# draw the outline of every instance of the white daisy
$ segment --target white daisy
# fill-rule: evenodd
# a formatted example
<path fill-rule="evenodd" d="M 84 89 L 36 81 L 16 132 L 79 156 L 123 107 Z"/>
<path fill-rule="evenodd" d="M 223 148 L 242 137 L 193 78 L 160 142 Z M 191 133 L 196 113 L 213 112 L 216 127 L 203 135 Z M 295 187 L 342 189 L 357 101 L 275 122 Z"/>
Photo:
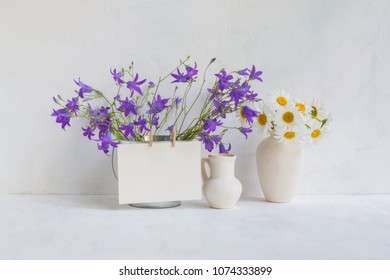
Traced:
<path fill-rule="evenodd" d="M 270 130 L 272 126 L 271 121 L 273 118 L 273 114 L 272 110 L 268 107 L 268 105 L 261 101 L 257 103 L 256 102 L 255 110 L 259 112 L 258 116 L 254 122 L 254 126 L 258 127 L 260 134 L 263 134 Z"/>
<path fill-rule="evenodd" d="M 328 116 L 327 115 L 324 108 L 324 102 L 323 102 L 319 100 L 313 100 L 308 109 L 307 107 L 308 112 L 313 118 L 324 119 Z"/>
<path fill-rule="evenodd" d="M 328 131 L 327 130 L 327 126 L 325 125 L 321 127 L 321 122 L 317 122 L 316 124 L 312 124 L 311 128 L 306 130 L 305 137 L 305 142 L 306 142 L 310 145 L 315 145 L 325 137 L 326 137 Z"/>
<path fill-rule="evenodd" d="M 302 113 L 300 111 L 299 112 L 297 107 L 289 105 L 290 106 L 286 106 L 279 108 L 274 117 L 274 122 L 277 127 L 280 126 L 284 126 L 293 127 L 297 126 L 304 127 L 304 121 Z"/>
<path fill-rule="evenodd" d="M 308 117 L 306 123 L 308 128 L 305 134 L 305 141 L 310 145 L 316 144 L 328 134 L 328 128 L 327 130 L 330 120 L 331 122 L 331 115 L 328 115 L 325 119 L 314 118 L 310 116 Z"/>
<path fill-rule="evenodd" d="M 303 128 L 298 126 L 294 127 L 283 126 L 279 126 L 274 128 L 274 137 L 280 142 L 284 144 L 298 144 L 302 143 L 304 138 L 304 134 L 302 129 Z"/>
<path fill-rule="evenodd" d="M 267 100 L 271 107 L 271 108 L 276 109 L 289 105 L 291 101 L 290 96 L 287 91 L 278 89 L 271 92 L 268 97 Z"/>

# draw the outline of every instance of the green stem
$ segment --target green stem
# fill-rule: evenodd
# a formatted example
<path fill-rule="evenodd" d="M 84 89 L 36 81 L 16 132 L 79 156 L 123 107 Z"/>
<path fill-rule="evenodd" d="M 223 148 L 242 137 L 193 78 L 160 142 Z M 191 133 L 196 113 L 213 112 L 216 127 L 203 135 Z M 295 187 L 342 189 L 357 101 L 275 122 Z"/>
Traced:
<path fill-rule="evenodd" d="M 203 81 L 201 85 L 200 89 L 197 96 L 187 112 L 184 117 L 185 119 L 186 117 L 192 109 L 196 103 L 200 96 L 202 92 L 204 84 L 205 84 L 206 80 L 206 74 L 208 69 L 213 62 L 211 60 L 207 66 L 204 72 L 203 77 Z"/>
<path fill-rule="evenodd" d="M 186 107 L 187 97 L 193 81 L 191 80 L 188 84 L 184 93 L 182 102 L 181 109 L 178 116 L 177 117 L 174 122 L 173 127 L 175 127 L 183 112 L 185 113 Z M 184 116 L 183 121 L 184 123 L 185 118 Z M 178 133 L 179 135 L 181 129 L 180 129 Z M 183 122 L 181 125 L 182 126 Z"/>
<path fill-rule="evenodd" d="M 168 74 L 162 79 L 161 78 L 161 82 L 165 80 L 167 78 L 181 66 L 185 64 L 185 62 L 187 62 L 190 58 L 190 56 L 187 56 L 187 57 L 184 61 L 180 61 L 180 64 L 176 67 Z"/>

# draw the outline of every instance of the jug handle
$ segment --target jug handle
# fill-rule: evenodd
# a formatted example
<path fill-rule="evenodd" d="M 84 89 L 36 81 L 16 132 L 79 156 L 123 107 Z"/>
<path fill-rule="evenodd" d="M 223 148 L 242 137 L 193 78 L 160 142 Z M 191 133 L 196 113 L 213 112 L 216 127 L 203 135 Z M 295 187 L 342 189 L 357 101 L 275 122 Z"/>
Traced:
<path fill-rule="evenodd" d="M 207 174 L 206 169 L 206 163 L 209 167 L 209 159 L 207 158 L 202 158 L 201 161 L 201 174 L 204 182 L 205 181 L 210 178 L 209 177 Z"/>

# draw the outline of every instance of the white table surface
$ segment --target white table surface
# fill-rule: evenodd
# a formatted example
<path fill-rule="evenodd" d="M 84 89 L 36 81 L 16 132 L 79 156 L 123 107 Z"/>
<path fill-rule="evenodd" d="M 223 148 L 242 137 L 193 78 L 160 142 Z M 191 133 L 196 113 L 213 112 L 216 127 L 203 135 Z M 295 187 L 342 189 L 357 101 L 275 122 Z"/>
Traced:
<path fill-rule="evenodd" d="M 267 203 L 261 198 L 242 198 L 234 209 L 226 210 L 210 209 L 205 201 L 197 201 L 183 202 L 181 207 L 169 209 L 140 209 L 117 204 L 117 196 L 111 195 L 0 195 L 0 259 L 390 259 L 390 195 L 310 196 L 297 196 L 292 203 L 283 204 Z"/>

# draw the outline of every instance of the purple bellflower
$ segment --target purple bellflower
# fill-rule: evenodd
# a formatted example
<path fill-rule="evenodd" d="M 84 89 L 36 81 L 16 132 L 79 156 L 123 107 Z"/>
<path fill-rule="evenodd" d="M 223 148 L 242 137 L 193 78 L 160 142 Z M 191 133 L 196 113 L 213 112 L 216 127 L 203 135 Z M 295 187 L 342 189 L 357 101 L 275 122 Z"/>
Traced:
<path fill-rule="evenodd" d="M 247 68 L 237 71 L 238 74 L 243 76 L 247 76 L 250 74 L 248 73 L 249 69 Z"/>
<path fill-rule="evenodd" d="M 185 74 L 180 72 L 179 68 L 178 70 L 177 68 L 177 74 L 171 74 L 171 76 L 175 78 L 175 80 L 171 82 L 174 83 L 187 82 L 187 78 Z"/>
<path fill-rule="evenodd" d="M 103 152 L 107 154 L 109 151 L 109 146 L 111 146 L 114 148 L 118 147 L 119 142 L 116 142 L 112 140 L 112 137 L 110 132 L 106 132 L 105 134 L 100 137 L 100 139 L 101 143 L 97 145 L 99 150 L 103 150 Z"/>
<path fill-rule="evenodd" d="M 107 132 L 111 132 L 111 121 L 110 119 L 106 119 L 108 120 L 101 121 L 97 123 L 96 122 L 96 126 L 99 131 L 99 137 L 101 137 Z"/>
<path fill-rule="evenodd" d="M 68 100 L 68 103 L 66 104 L 66 108 L 70 109 L 69 110 L 77 115 L 77 110 L 79 110 L 78 100 L 77 96 L 76 98 L 72 98 L 72 100 Z"/>
<path fill-rule="evenodd" d="M 102 107 L 96 109 L 92 109 L 90 105 L 88 103 L 89 107 L 89 114 L 92 116 L 103 117 L 109 117 L 109 113 L 110 107 L 106 107 L 102 106 Z"/>
<path fill-rule="evenodd" d="M 159 124 L 159 119 L 161 118 L 157 115 L 153 115 L 152 120 L 152 124 L 157 128 Z"/>
<path fill-rule="evenodd" d="M 195 66 L 193 67 L 186 65 L 186 69 L 187 73 L 181 73 L 179 69 L 177 69 L 177 74 L 171 74 L 172 77 L 176 79 L 171 83 L 184 83 L 190 81 L 198 72 L 197 68 L 197 64 L 195 61 Z"/>
<path fill-rule="evenodd" d="M 239 102 L 244 100 L 246 95 L 250 90 L 250 86 L 246 81 L 241 84 L 241 85 L 237 83 L 234 84 L 234 88 L 230 93 L 230 97 L 231 97 L 230 101 L 234 101 L 235 107 L 236 109 L 239 103 Z"/>
<path fill-rule="evenodd" d="M 118 83 L 120 85 L 124 83 L 125 82 L 121 79 L 123 76 L 123 72 L 116 72 L 118 71 L 114 68 L 113 72 L 110 68 L 110 71 L 113 77 L 114 81 Z"/>
<path fill-rule="evenodd" d="M 176 106 L 179 106 L 183 99 L 179 97 L 176 97 L 174 101 Z"/>
<path fill-rule="evenodd" d="M 217 98 L 220 94 L 221 93 L 215 90 L 216 89 L 209 88 L 207 89 L 209 93 L 211 93 L 209 97 L 210 102 L 211 101 Z"/>
<path fill-rule="evenodd" d="M 132 123 L 130 123 L 126 125 L 122 125 L 118 128 L 123 131 L 124 131 L 124 135 L 127 139 L 130 134 L 132 138 L 135 138 L 136 136 L 134 132 L 134 124 Z"/>
<path fill-rule="evenodd" d="M 135 115 L 137 114 L 136 105 L 133 101 L 129 100 L 127 96 L 125 100 L 120 100 L 118 97 L 119 102 L 121 102 L 121 104 L 118 108 L 118 110 L 124 111 L 125 118 L 126 117 L 131 113 Z"/>
<path fill-rule="evenodd" d="M 252 130 L 251 128 L 247 128 L 243 127 L 239 129 L 240 132 L 245 135 L 246 139 L 248 138 L 248 134 L 253 131 Z"/>
<path fill-rule="evenodd" d="M 146 79 L 142 80 L 143 81 L 138 81 L 138 77 L 139 77 L 138 73 L 137 73 L 133 81 L 131 81 L 127 82 L 127 89 L 128 87 L 131 91 L 131 97 L 133 96 L 134 92 L 135 91 L 142 95 L 142 92 L 139 86 L 145 83 Z"/>
<path fill-rule="evenodd" d="M 171 134 L 174 126 L 175 125 L 173 125 L 169 126 L 166 130 L 167 131 L 171 132 Z"/>
<path fill-rule="evenodd" d="M 244 81 L 241 85 L 237 86 L 242 91 L 246 94 L 246 93 L 250 92 L 250 89 L 251 87 L 247 81 Z"/>
<path fill-rule="evenodd" d="M 78 92 L 79 96 L 82 98 L 84 98 L 84 94 L 87 93 L 93 92 L 92 91 L 92 87 L 89 86 L 80 81 L 80 77 L 78 81 L 78 83 L 75 79 L 74 81 L 80 88 Z"/>
<path fill-rule="evenodd" d="M 203 120 L 203 129 L 205 133 L 209 134 L 217 129 L 217 127 L 222 125 L 223 123 L 219 121 L 216 119 L 205 119 L 207 120 Z"/>
<path fill-rule="evenodd" d="M 93 133 L 94 131 L 95 130 L 90 127 L 86 127 L 88 128 L 82 128 L 83 132 L 84 130 L 83 135 L 87 137 L 88 137 L 89 140 L 91 140 L 92 136 L 96 135 Z"/>
<path fill-rule="evenodd" d="M 215 76 L 219 78 L 218 86 L 221 91 L 222 91 L 230 86 L 231 84 L 230 80 L 234 78 L 233 77 L 232 75 L 227 75 L 226 71 L 223 71 L 218 74 L 215 74 Z"/>
<path fill-rule="evenodd" d="M 206 150 L 210 152 L 214 149 L 215 145 L 217 145 L 221 142 L 222 138 L 220 135 L 217 135 L 211 136 L 204 132 L 203 132 L 199 134 L 198 135 L 202 143 L 204 144 Z"/>
<path fill-rule="evenodd" d="M 250 70 L 249 80 L 259 80 L 260 82 L 264 82 L 263 81 L 260 76 L 261 76 L 263 72 L 261 71 L 256 71 L 256 69 L 254 65 L 253 64 L 251 71 Z"/>
<path fill-rule="evenodd" d="M 241 110 L 241 116 L 245 118 L 251 126 L 253 123 L 253 118 L 256 118 L 258 116 L 258 112 L 254 110 L 247 106 L 243 106 Z"/>
<path fill-rule="evenodd" d="M 189 79 L 193 78 L 198 72 L 197 68 L 196 70 L 197 66 L 197 64 L 196 61 L 194 67 L 190 67 L 189 65 L 186 65 L 187 77 Z"/>
<path fill-rule="evenodd" d="M 234 88 L 230 93 L 230 97 L 231 97 L 230 101 L 234 101 L 235 108 L 237 108 L 237 107 L 239 103 L 245 96 L 245 92 L 238 88 Z"/>
<path fill-rule="evenodd" d="M 206 133 L 201 133 L 197 136 L 199 136 L 201 141 L 205 146 L 205 149 L 210 152 L 214 149 L 214 143 Z"/>
<path fill-rule="evenodd" d="M 148 114 L 154 114 L 159 113 L 163 110 L 169 107 L 165 104 L 167 104 L 169 100 L 169 98 L 165 99 L 162 99 L 160 95 L 157 95 L 157 97 L 152 104 L 151 108 L 145 113 Z"/>
<path fill-rule="evenodd" d="M 211 116 L 220 114 L 221 118 L 226 118 L 226 111 L 228 108 L 229 102 L 227 101 L 220 101 L 219 99 L 215 99 L 214 98 L 213 103 L 215 107 L 215 109 L 211 112 Z"/>
<path fill-rule="evenodd" d="M 143 131 L 149 131 L 151 130 L 147 128 L 147 123 L 148 123 L 146 119 L 142 119 L 142 118 L 140 115 L 138 119 L 135 123 L 134 121 L 134 124 L 140 127 L 140 133 L 143 133 Z"/>
<path fill-rule="evenodd" d="M 110 116 L 110 112 L 109 114 L 110 107 L 103 107 L 95 109 L 92 110 L 89 104 L 90 126 L 92 127 L 96 127 L 99 131 L 99 138 L 108 131 L 111 130 L 112 122 Z"/>
<path fill-rule="evenodd" d="M 61 128 L 65 130 L 65 128 L 67 125 L 70 126 L 70 121 L 71 113 L 65 108 L 61 108 L 63 109 L 55 110 L 53 108 L 53 113 L 50 115 L 56 117 L 56 123 L 61 123 Z"/>
<path fill-rule="evenodd" d="M 222 154 L 228 154 L 230 152 L 231 148 L 231 144 L 229 142 L 229 145 L 227 149 L 225 147 L 223 143 L 221 142 L 220 141 L 219 148 L 219 153 Z"/>
<path fill-rule="evenodd" d="M 220 142 L 222 139 L 222 137 L 218 135 L 214 135 L 216 136 L 212 136 L 211 138 L 215 144 L 221 143 Z"/>
<path fill-rule="evenodd" d="M 256 97 L 259 95 L 253 91 L 249 91 L 246 96 L 247 100 L 252 101 L 256 101 Z"/>

